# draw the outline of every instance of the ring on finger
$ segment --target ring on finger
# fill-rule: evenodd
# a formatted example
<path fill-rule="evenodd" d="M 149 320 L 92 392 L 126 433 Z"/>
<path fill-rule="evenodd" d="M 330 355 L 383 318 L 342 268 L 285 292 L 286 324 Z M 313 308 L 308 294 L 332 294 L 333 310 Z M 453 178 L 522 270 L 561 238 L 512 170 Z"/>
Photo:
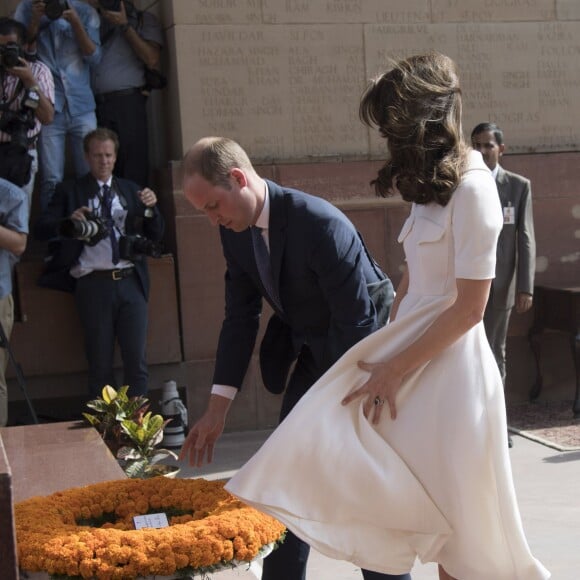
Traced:
<path fill-rule="evenodd" d="M 385 400 L 380 398 L 379 396 L 376 396 L 374 400 L 374 405 L 377 406 L 383 406 L 385 402 Z"/>

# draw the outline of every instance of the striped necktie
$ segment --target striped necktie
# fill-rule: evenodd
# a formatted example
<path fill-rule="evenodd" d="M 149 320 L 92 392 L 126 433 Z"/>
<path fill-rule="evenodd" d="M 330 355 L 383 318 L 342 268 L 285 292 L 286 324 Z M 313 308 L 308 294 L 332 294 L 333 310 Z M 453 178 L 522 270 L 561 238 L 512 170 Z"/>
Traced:
<path fill-rule="evenodd" d="M 283 312 L 280 299 L 274 283 L 270 261 L 270 257 L 269 252 L 262 234 L 262 228 L 253 225 L 251 230 L 254 253 L 258 271 L 269 301 L 278 311 Z"/>
<path fill-rule="evenodd" d="M 102 186 L 103 208 L 103 216 L 109 230 L 109 237 L 111 242 L 112 254 L 112 260 L 113 264 L 117 264 L 120 260 L 119 247 L 118 241 L 115 233 L 115 229 L 112 214 L 112 205 L 114 194 L 110 186 L 105 184 Z"/>

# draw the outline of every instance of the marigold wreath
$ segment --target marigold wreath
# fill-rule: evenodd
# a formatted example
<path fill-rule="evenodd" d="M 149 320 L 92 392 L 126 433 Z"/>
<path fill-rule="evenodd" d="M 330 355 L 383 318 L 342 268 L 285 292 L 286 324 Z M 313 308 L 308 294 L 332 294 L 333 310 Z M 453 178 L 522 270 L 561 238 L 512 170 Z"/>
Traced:
<path fill-rule="evenodd" d="M 264 546 L 282 540 L 285 527 L 273 518 L 243 503 L 223 489 L 224 482 L 195 479 L 173 479 L 159 477 L 144 480 L 134 479 L 106 482 L 59 492 L 46 497 L 35 497 L 16 504 L 15 511 L 19 566 L 26 571 L 44 571 L 53 576 L 96 578 L 100 580 L 126 580 L 153 575 L 168 576 L 177 573 L 211 572 L 212 567 L 233 561 L 252 561 Z M 166 512 L 170 525 L 164 528 L 135 530 L 133 516 L 157 512 Z"/>

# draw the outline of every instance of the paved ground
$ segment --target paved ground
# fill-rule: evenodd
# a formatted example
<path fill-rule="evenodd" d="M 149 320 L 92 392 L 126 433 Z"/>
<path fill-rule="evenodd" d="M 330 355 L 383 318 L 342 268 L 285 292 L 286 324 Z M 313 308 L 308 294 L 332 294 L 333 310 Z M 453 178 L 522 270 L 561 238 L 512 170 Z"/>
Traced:
<path fill-rule="evenodd" d="M 552 580 L 580 580 L 580 451 L 561 452 L 514 435 L 515 446 L 510 451 L 520 507 L 528 540 L 534 554 L 552 573 Z M 227 434 L 222 437 L 217 447 L 213 464 L 200 469 L 195 469 L 182 465 L 181 477 L 203 476 L 209 479 L 229 478 L 257 449 L 268 435 L 268 430 Z M 307 580 L 362 580 L 357 567 L 347 562 L 333 561 L 314 551 L 309 560 Z M 418 563 L 413 570 L 413 580 L 437 580 L 436 568 L 433 564 L 423 565 Z M 257 577 L 248 570 L 237 570 L 214 574 L 215 580 L 245 580 Z"/>

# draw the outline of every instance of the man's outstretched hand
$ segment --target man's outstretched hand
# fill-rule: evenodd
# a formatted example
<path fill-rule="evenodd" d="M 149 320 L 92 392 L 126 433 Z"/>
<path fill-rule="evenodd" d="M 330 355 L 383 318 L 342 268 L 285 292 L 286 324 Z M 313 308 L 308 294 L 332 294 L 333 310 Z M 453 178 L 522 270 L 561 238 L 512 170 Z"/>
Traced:
<path fill-rule="evenodd" d="M 211 394 L 208 406 L 204 414 L 193 426 L 190 430 L 180 452 L 179 459 L 188 461 L 189 465 L 200 467 L 205 463 L 212 463 L 213 457 L 214 445 L 223 432 L 226 417 L 232 400 L 219 395 Z"/>

